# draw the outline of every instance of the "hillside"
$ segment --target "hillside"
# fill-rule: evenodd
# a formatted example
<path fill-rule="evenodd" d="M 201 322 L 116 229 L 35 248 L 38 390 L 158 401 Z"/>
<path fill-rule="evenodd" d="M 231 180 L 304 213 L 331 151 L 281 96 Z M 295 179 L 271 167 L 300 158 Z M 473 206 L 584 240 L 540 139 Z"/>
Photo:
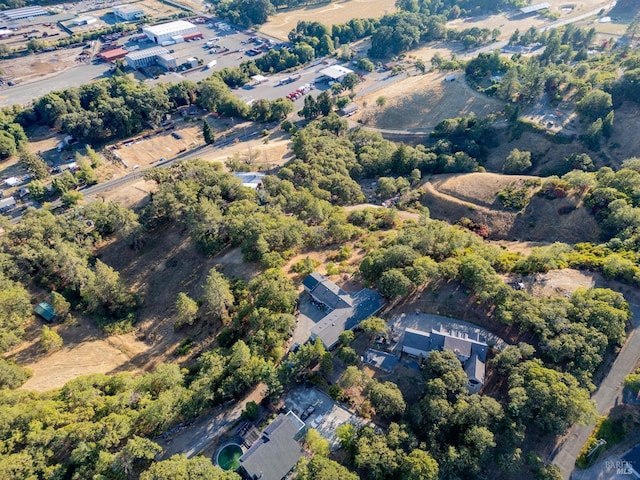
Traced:
<path fill-rule="evenodd" d="M 467 217 L 474 221 L 489 226 L 489 239 L 543 242 L 558 242 L 573 243 L 588 241 L 598 242 L 600 230 L 594 218 L 580 203 L 580 199 L 573 196 L 551 200 L 533 195 L 524 211 L 506 210 L 497 199 L 497 192 L 520 181 L 537 177 L 503 175 L 491 173 L 471 173 L 469 174 L 434 175 L 423 186 L 422 203 L 428 207 L 433 218 L 454 222 L 462 217 Z M 567 214 L 558 213 L 564 207 L 579 207 Z"/>

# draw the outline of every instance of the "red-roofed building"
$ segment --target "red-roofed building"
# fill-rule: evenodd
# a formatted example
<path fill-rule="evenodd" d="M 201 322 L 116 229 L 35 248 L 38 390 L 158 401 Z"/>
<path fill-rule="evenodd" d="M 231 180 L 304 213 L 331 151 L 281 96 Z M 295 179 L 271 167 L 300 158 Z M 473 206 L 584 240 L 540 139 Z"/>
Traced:
<path fill-rule="evenodd" d="M 200 32 L 195 32 L 197 33 L 188 34 L 183 36 L 183 37 L 185 41 L 192 40 L 201 39 L 203 38 L 203 34 Z"/>
<path fill-rule="evenodd" d="M 128 54 L 128 51 L 121 48 L 112 49 L 107 51 L 102 52 L 97 56 L 106 62 L 112 62 L 118 59 L 123 58 Z"/>

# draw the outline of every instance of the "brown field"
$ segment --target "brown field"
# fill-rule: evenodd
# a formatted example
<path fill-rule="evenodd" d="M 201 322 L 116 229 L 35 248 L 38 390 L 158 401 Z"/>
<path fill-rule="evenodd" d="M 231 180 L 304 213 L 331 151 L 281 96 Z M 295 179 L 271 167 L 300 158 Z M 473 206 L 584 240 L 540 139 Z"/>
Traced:
<path fill-rule="evenodd" d="M 38 320 L 34 320 L 27 328 L 26 341 L 4 356 L 30 368 L 33 375 L 21 388 L 27 390 L 45 391 L 63 386 L 66 382 L 81 375 L 97 373 L 116 373 L 121 371 L 140 372 L 140 366 L 137 361 L 140 355 L 148 350 L 149 346 L 135 338 L 134 334 L 106 336 L 94 325 L 93 321 L 77 313 L 74 320 L 52 327 L 62 336 L 64 343 L 62 349 L 46 356 L 39 346 L 39 337 L 43 324 Z"/>
<path fill-rule="evenodd" d="M 293 10 L 286 10 L 276 14 L 266 23 L 260 27 L 260 32 L 286 41 L 289 32 L 294 29 L 299 21 L 318 21 L 328 26 L 344 23 L 353 18 L 377 18 L 396 10 L 394 0 L 349 0 L 311 6 L 305 8 Z"/>
<path fill-rule="evenodd" d="M 78 56 L 82 51 L 82 47 L 77 48 L 65 49 L 49 52 L 34 54 L 9 60 L 4 60 L 0 62 L 0 69 L 3 73 L 4 77 L 11 79 L 17 83 L 25 83 L 30 81 L 41 80 L 47 76 L 55 74 L 79 64 L 77 60 Z"/>
<path fill-rule="evenodd" d="M 463 75 L 460 71 L 455 82 L 444 82 L 445 73 L 429 73 L 425 75 L 416 75 L 356 99 L 356 103 L 361 106 L 361 110 L 354 116 L 354 120 L 362 120 L 362 124 L 383 129 L 400 130 L 419 130 L 430 129 L 444 119 L 471 114 L 482 117 L 502 109 L 504 103 L 481 94 L 468 87 L 463 79 Z M 376 107 L 376 99 L 382 96 L 388 100 L 383 108 Z"/>

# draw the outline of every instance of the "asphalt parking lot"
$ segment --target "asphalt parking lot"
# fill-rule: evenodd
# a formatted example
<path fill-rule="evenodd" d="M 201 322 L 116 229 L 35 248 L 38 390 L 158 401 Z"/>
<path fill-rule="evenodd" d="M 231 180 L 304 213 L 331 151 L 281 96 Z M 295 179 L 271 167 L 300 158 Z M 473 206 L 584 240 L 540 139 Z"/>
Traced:
<path fill-rule="evenodd" d="M 291 410 L 299 417 L 304 420 L 307 427 L 316 429 L 325 438 L 330 442 L 331 450 L 335 450 L 339 448 L 339 440 L 336 435 L 336 428 L 346 423 L 351 423 L 357 426 L 367 423 L 367 420 L 358 417 L 339 405 L 332 399 L 321 391 L 310 387 L 300 387 L 288 392 L 285 397 L 284 403 L 287 410 Z M 309 407 L 313 407 L 313 413 L 308 413 Z"/>

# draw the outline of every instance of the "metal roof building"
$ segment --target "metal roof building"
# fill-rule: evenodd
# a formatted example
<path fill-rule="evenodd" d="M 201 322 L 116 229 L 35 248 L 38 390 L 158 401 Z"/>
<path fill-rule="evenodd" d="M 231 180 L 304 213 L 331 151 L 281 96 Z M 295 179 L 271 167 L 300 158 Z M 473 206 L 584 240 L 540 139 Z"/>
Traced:
<path fill-rule="evenodd" d="M 132 68 L 136 69 L 156 64 L 157 56 L 169 54 L 168 50 L 162 47 L 153 47 L 147 49 L 135 51 L 127 54 L 125 57 L 128 65 Z"/>
<path fill-rule="evenodd" d="M 0 18 L 10 21 L 14 21 L 28 18 L 38 16 L 48 15 L 51 13 L 39 6 L 32 6 L 30 7 L 26 7 L 15 9 L 7 10 L 0 13 Z"/>
<path fill-rule="evenodd" d="M 158 44 L 162 44 L 163 42 L 172 40 L 174 37 L 183 36 L 199 32 L 195 24 L 182 20 L 172 22 L 151 26 L 143 27 L 142 31 L 151 40 Z"/>
<path fill-rule="evenodd" d="M 52 322 L 56 320 L 57 316 L 53 308 L 49 303 L 45 302 L 41 302 L 34 308 L 34 312 L 48 322 Z"/>
<path fill-rule="evenodd" d="M 338 65 L 333 65 L 320 71 L 319 73 L 335 81 L 341 81 L 347 74 L 354 73 L 351 69 Z"/>
<path fill-rule="evenodd" d="M 533 13 L 541 10 L 548 9 L 550 8 L 550 4 L 546 2 L 538 4 L 537 4 L 524 7 L 520 9 L 521 12 L 526 15 L 527 14 Z"/>

